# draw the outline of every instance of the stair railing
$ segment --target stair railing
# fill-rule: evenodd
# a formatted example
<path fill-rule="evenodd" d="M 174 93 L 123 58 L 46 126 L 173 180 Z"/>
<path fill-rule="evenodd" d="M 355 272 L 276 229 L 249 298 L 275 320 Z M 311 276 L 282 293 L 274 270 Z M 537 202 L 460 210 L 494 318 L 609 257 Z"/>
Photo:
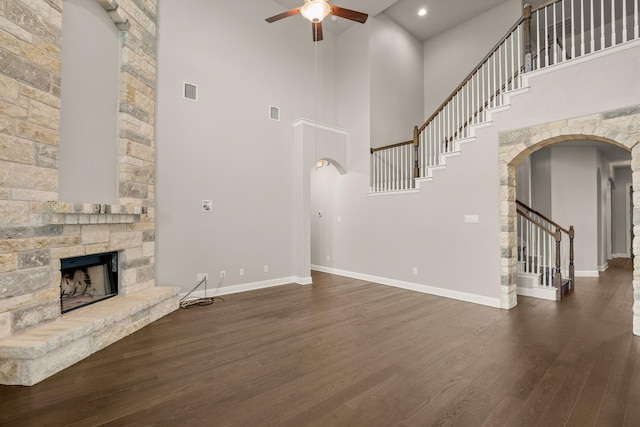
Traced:
<path fill-rule="evenodd" d="M 412 140 L 371 149 L 370 192 L 384 192 L 415 189 L 415 179 L 430 177 L 432 168 L 444 164 L 443 155 L 458 151 L 460 141 L 471 136 L 471 126 L 487 122 L 487 110 L 503 106 L 504 94 L 522 87 L 522 75 L 527 72 L 562 63 L 633 40 L 640 39 L 639 10 L 640 0 L 551 0 L 533 9 L 529 4 L 525 5 L 524 14 L 453 92 L 421 126 L 414 127 Z"/>
<path fill-rule="evenodd" d="M 569 280 L 568 290 L 573 291 L 575 286 L 574 245 L 575 231 L 573 225 L 566 229 L 544 215 L 534 210 L 520 201 L 516 201 L 517 207 L 517 228 L 518 244 L 517 259 L 519 272 L 541 275 L 541 286 L 550 288 L 555 286 L 558 300 L 562 299 L 562 287 L 563 277 Z M 567 238 L 563 239 L 563 233 Z"/>
<path fill-rule="evenodd" d="M 544 50 L 548 55 L 538 55 L 535 59 L 531 58 L 532 69 L 540 69 L 553 64 L 560 63 L 640 38 L 640 17 L 638 0 L 551 0 L 537 7 L 531 11 L 530 24 L 530 42 L 527 46 L 527 55 L 532 56 L 533 52 Z"/>

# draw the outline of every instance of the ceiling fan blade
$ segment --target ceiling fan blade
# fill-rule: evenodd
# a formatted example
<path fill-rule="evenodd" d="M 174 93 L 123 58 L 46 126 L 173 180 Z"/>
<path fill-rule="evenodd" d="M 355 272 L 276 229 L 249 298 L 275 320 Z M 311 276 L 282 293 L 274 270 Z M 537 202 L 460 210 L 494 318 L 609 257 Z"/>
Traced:
<path fill-rule="evenodd" d="M 330 14 L 347 19 L 361 23 L 365 23 L 368 17 L 368 14 L 352 10 L 339 7 L 338 6 L 330 5 L 331 11 L 330 9 Z"/>
<path fill-rule="evenodd" d="M 313 40 L 315 42 L 324 40 L 323 39 L 323 37 L 322 22 L 312 22 Z"/>
<path fill-rule="evenodd" d="M 301 7 L 293 9 L 282 13 L 271 17 L 266 19 L 266 22 L 271 23 L 282 19 L 287 17 L 296 15 L 301 13 Z"/>

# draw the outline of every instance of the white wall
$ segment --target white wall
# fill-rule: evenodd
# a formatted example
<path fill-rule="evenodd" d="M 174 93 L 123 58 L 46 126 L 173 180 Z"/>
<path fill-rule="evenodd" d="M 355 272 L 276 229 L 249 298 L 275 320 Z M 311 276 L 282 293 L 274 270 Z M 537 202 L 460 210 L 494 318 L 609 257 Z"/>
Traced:
<path fill-rule="evenodd" d="M 522 0 L 508 0 L 494 8 L 468 21 L 426 41 L 423 46 L 424 52 L 424 105 L 425 119 L 431 115 L 463 80 L 481 61 L 523 14 Z"/>
<path fill-rule="evenodd" d="M 611 210 L 609 201 L 611 190 L 610 192 L 609 174 L 611 169 L 609 160 L 604 155 L 601 150 L 596 149 L 596 165 L 598 174 L 596 185 L 598 186 L 597 190 L 598 198 L 597 202 L 598 208 L 597 216 L 598 220 L 598 236 L 597 247 L 598 267 L 599 271 L 604 271 L 608 266 L 608 255 L 610 252 L 610 234 L 612 225 L 610 214 Z"/>
<path fill-rule="evenodd" d="M 544 150 L 533 152 L 530 157 L 531 165 L 531 191 L 532 197 L 530 206 L 535 210 L 543 214 L 548 217 L 552 217 L 553 210 L 552 207 L 552 183 L 553 177 L 551 163 L 551 153 L 550 149 Z"/>
<path fill-rule="evenodd" d="M 60 139 L 58 157 L 59 200 L 67 202 L 113 204 L 117 202 L 118 103 L 119 83 L 119 34 L 114 23 L 98 2 L 82 0 L 64 0 L 63 6 L 61 81 Z"/>
<path fill-rule="evenodd" d="M 282 6 L 270 1 L 214 2 L 203 0 L 163 1 L 159 3 L 157 142 L 157 280 L 158 284 L 179 286 L 186 292 L 195 282 L 197 273 L 209 273 L 209 286 L 225 286 L 273 280 L 293 276 L 295 226 L 292 221 L 294 202 L 293 156 L 293 120 L 304 117 L 331 122 L 336 118 L 334 60 L 335 39 L 327 35 L 321 43 L 312 43 L 310 23 L 299 17 L 292 17 L 273 24 L 266 23 L 263 19 L 282 10 Z M 182 99 L 182 85 L 184 81 L 199 85 L 199 102 Z M 268 120 L 269 104 L 281 107 L 281 122 Z M 202 213 L 202 199 L 213 199 L 213 212 Z M 315 48 L 319 59 L 317 86 L 315 82 Z M 220 270 L 226 270 L 226 279 L 219 280 Z M 239 276 L 239 268 L 244 268 L 245 276 Z M 263 272 L 263 265 L 269 265 L 269 272 Z"/>
<path fill-rule="evenodd" d="M 335 190 L 341 177 L 337 169 L 334 166 L 330 165 L 319 168 L 313 168 L 311 172 L 311 210 L 310 214 L 311 220 L 311 264 L 316 265 L 326 265 L 331 258 L 334 229 L 339 226 L 338 216 L 334 214 L 334 198 Z"/>
<path fill-rule="evenodd" d="M 531 206 L 531 190 L 532 192 L 531 183 L 532 178 L 531 161 L 531 155 L 522 161 L 517 167 L 516 174 L 516 199 L 529 206 Z"/>
<path fill-rule="evenodd" d="M 423 58 L 422 43 L 384 14 L 370 18 L 370 46 L 369 50 L 370 78 L 371 147 L 376 147 L 389 145 L 413 139 L 413 126 L 419 126 L 424 122 L 423 103 L 424 99 Z"/>
<path fill-rule="evenodd" d="M 614 256 L 630 256 L 630 246 L 631 248 L 629 224 L 627 221 L 629 207 L 629 187 L 632 183 L 632 173 L 630 167 L 614 168 L 615 189 L 612 190 L 612 213 L 613 219 L 612 240 L 612 252 Z"/>

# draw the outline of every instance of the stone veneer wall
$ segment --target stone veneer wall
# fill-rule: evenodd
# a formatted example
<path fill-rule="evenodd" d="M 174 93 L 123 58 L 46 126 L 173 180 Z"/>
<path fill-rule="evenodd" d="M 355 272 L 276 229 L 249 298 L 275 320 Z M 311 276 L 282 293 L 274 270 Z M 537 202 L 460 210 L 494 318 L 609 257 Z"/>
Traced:
<path fill-rule="evenodd" d="M 631 151 L 634 193 L 633 197 L 634 213 L 633 217 L 634 237 L 633 243 L 634 253 L 640 253 L 640 190 L 640 150 L 640 104 L 612 111 L 537 125 L 527 128 L 501 133 L 499 142 L 501 189 L 500 193 L 501 209 L 502 293 L 501 300 L 502 308 L 513 308 L 517 303 L 515 274 L 516 270 L 516 176 L 516 167 L 520 161 L 535 151 L 556 142 L 574 140 L 592 140 L 615 144 Z M 634 291 L 633 330 L 635 335 L 640 335 L 640 257 L 635 257 L 634 262 L 633 285 Z"/>
<path fill-rule="evenodd" d="M 154 145 L 154 111 L 155 105 L 157 0 L 95 0 L 108 12 L 121 34 L 121 68 L 119 86 L 119 139 L 113 143 L 119 146 L 119 205 L 72 204 L 58 201 L 57 157 L 59 140 L 62 0 L 1 0 L 0 5 L 0 338 L 10 337 L 60 318 L 59 286 L 61 258 L 110 251 L 120 251 L 120 293 L 127 295 L 154 286 Z"/>

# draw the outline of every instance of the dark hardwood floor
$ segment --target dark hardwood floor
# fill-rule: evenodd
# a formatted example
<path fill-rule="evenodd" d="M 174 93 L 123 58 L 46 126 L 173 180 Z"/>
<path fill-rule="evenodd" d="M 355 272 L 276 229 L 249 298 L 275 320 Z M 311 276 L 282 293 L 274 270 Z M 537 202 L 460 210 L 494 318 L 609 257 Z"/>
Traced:
<path fill-rule="evenodd" d="M 632 285 L 630 260 L 618 260 L 598 279 L 577 279 L 576 292 L 560 303 L 519 296 L 519 307 L 506 311 L 315 272 L 313 287 L 292 285 L 226 296 L 226 302 L 180 310 L 33 387 L 0 386 L 0 425 L 23 426 L 159 425 L 220 426 L 433 426 L 640 426 L 640 338 L 632 336 Z"/>

